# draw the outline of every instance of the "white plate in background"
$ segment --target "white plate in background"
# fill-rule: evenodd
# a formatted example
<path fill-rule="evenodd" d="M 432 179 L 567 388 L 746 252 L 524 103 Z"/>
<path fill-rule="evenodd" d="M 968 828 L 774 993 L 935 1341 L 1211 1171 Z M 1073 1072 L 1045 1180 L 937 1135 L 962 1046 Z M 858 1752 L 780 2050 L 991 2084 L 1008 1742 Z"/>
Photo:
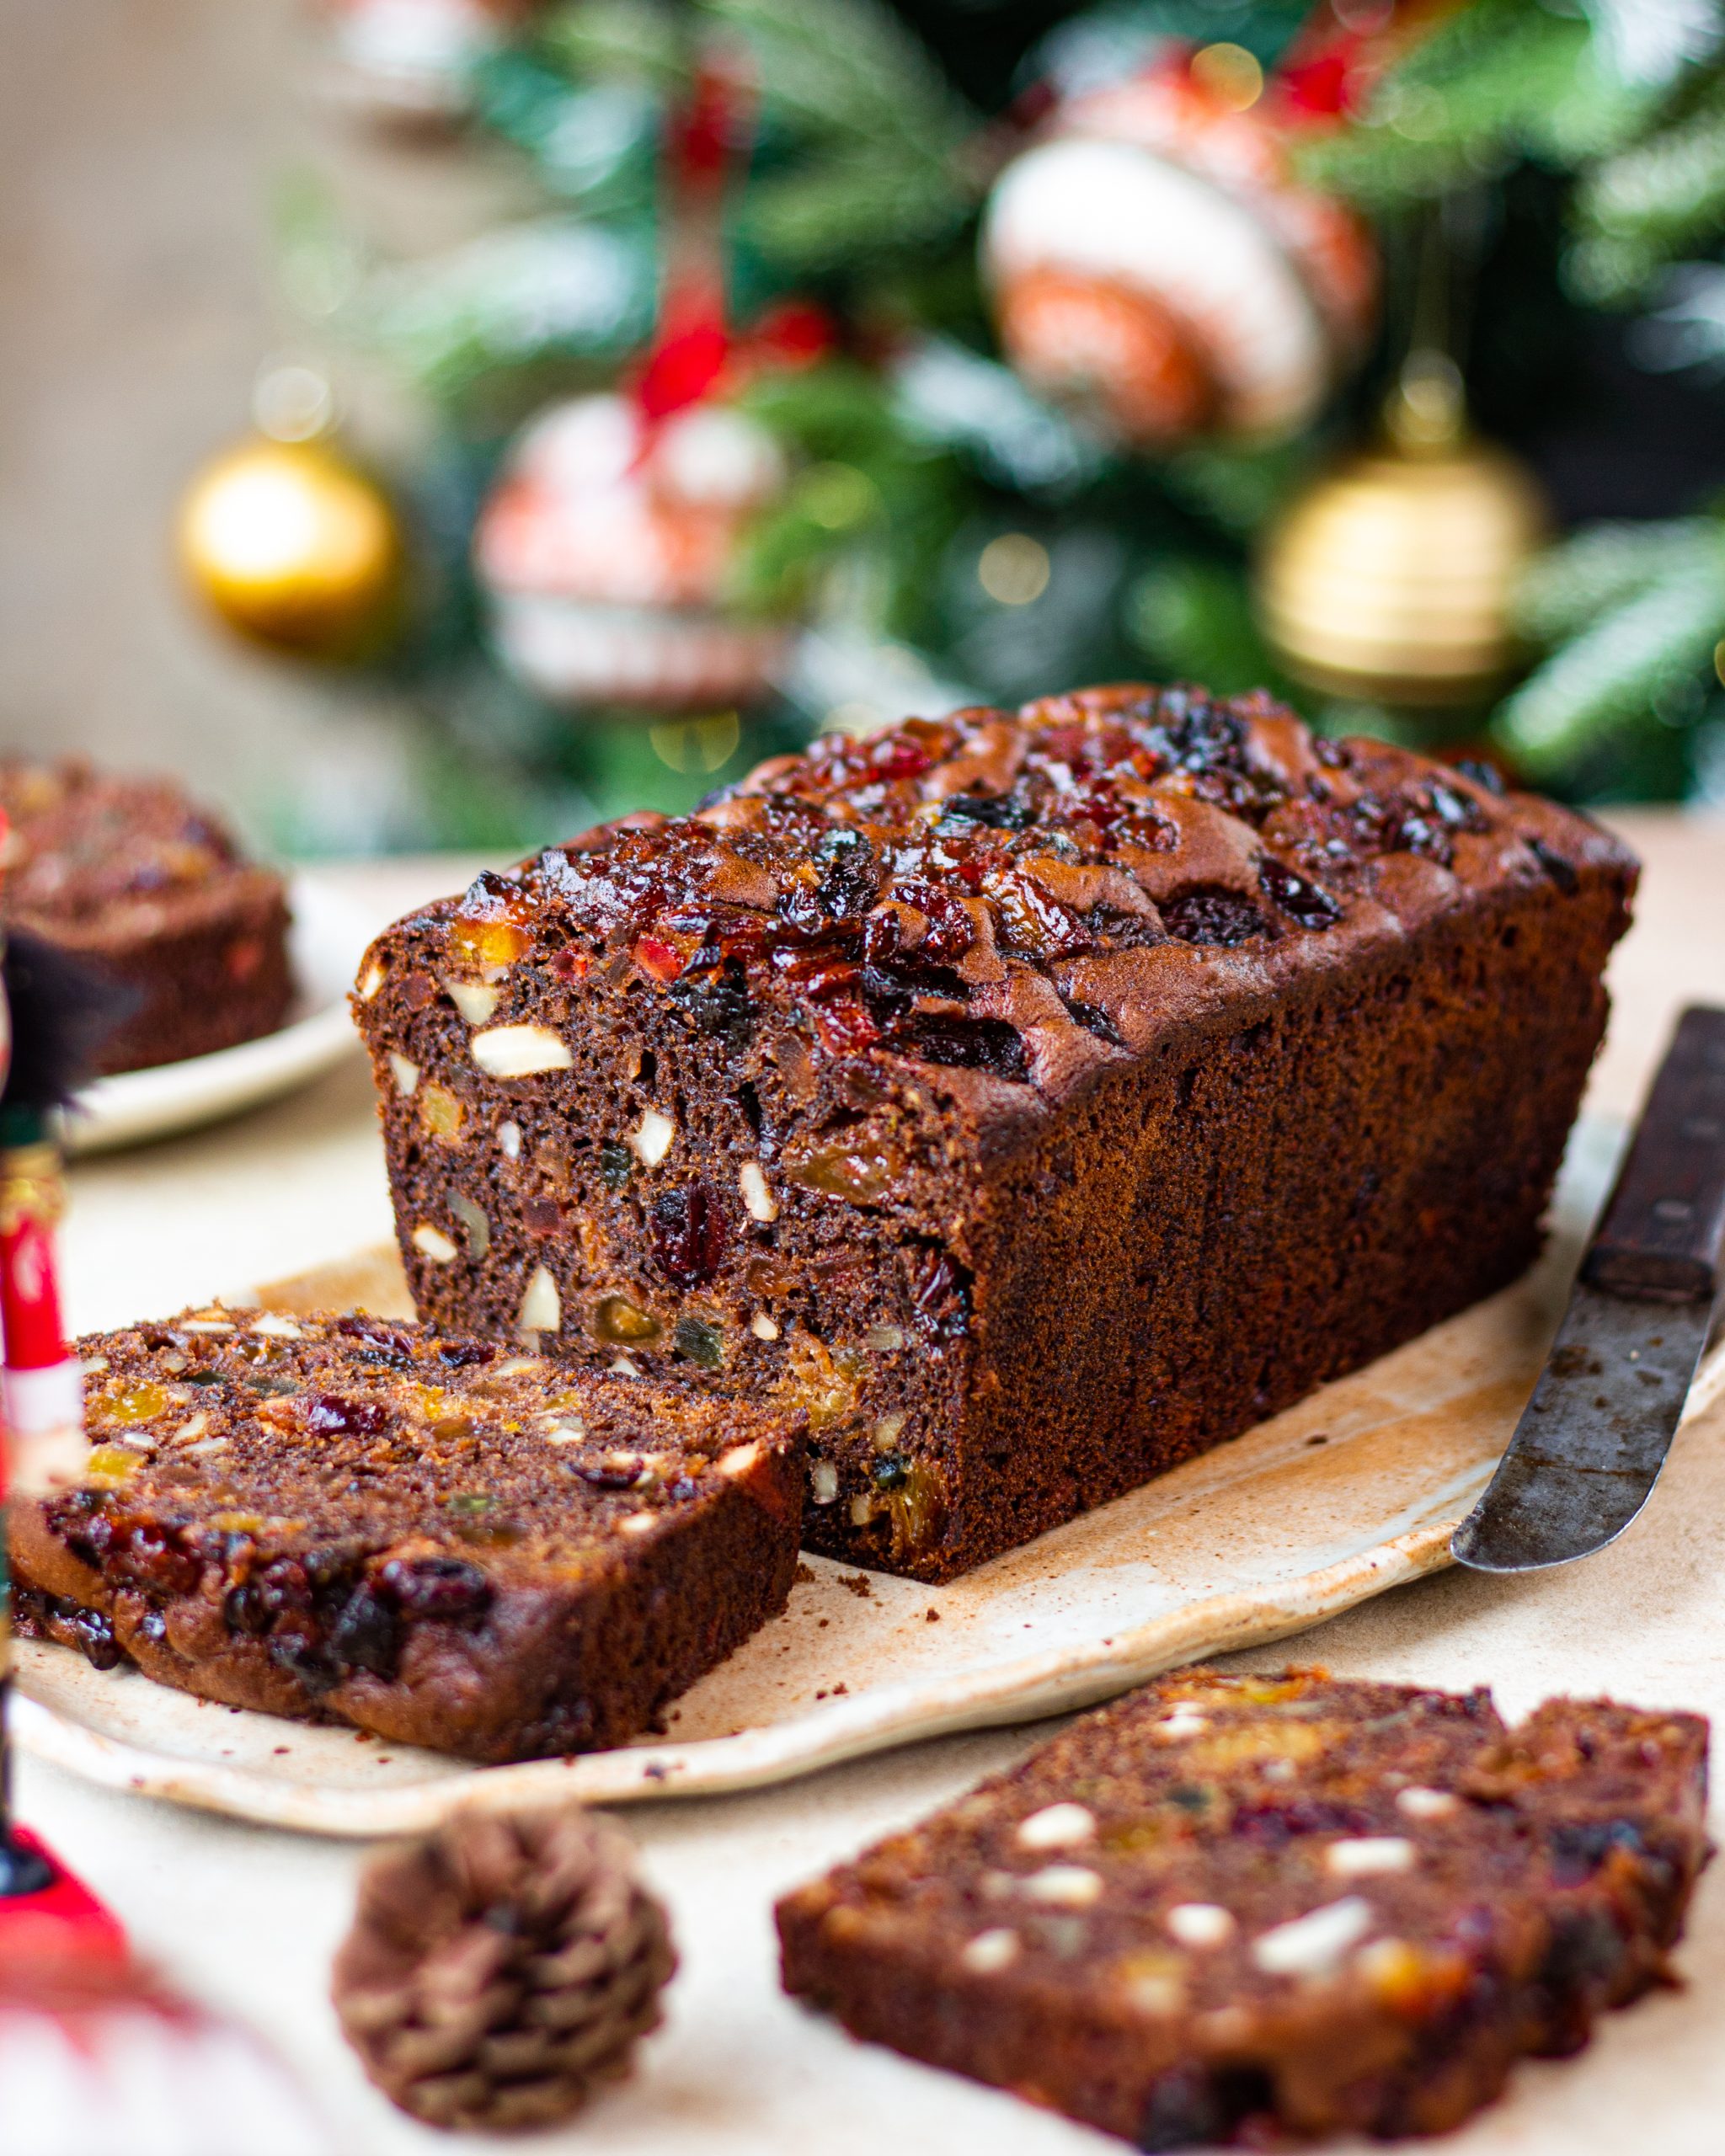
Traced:
<path fill-rule="evenodd" d="M 290 956 L 298 990 L 288 1023 L 273 1033 L 200 1057 L 99 1079 L 81 1091 L 66 1123 L 67 1150 L 77 1155 L 109 1151 L 201 1127 L 281 1097 L 322 1075 L 359 1046 L 345 1000 L 371 932 L 366 916 L 310 877 L 297 876 L 290 882 Z"/>

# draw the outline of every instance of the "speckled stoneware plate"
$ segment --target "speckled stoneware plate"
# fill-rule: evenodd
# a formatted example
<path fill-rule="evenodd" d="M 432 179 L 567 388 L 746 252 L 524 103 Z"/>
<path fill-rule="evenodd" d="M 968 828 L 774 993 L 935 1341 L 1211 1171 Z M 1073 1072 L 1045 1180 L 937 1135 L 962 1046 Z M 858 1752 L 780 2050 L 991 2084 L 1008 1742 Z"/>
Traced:
<path fill-rule="evenodd" d="M 370 933 L 364 917 L 314 879 L 301 876 L 291 883 L 290 953 L 298 989 L 288 1022 L 272 1033 L 201 1056 L 97 1080 L 82 1091 L 66 1121 L 67 1150 L 78 1155 L 115 1150 L 210 1124 L 281 1097 L 319 1076 L 360 1047 L 346 999 Z"/>
<path fill-rule="evenodd" d="M 1572 1146 L 1548 1257 L 1528 1279 L 1208 1455 L 943 1589 L 808 1559 L 786 1612 L 672 1709 L 665 1737 L 583 1758 L 481 1769 L 354 1734 L 203 1704 L 128 1673 L 97 1673 L 71 1651 L 22 1642 L 16 1732 L 29 1750 L 104 1784 L 293 1829 L 363 1837 L 421 1828 L 460 1805 L 499 1806 L 565 1795 L 606 1803 L 760 1786 L 939 1732 L 1044 1716 L 1108 1697 L 1182 1660 L 1283 1637 L 1448 1561 L 1447 1536 L 1476 1498 L 1530 1390 L 1621 1134 L 1613 1125 L 1583 1123 Z M 387 1315 L 409 1309 L 393 1250 L 263 1290 L 279 1309 L 359 1304 Z M 1713 1353 L 1690 1400 L 1691 1417 L 1725 1388 L 1725 1355 Z"/>

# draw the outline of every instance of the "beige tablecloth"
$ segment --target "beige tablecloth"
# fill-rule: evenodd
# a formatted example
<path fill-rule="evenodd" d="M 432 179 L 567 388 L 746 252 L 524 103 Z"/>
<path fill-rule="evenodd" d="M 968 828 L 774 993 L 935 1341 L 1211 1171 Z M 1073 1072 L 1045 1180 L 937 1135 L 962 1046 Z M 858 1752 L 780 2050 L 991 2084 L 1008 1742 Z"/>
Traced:
<path fill-rule="evenodd" d="M 664 2031 L 644 2048 L 637 2075 L 568 2131 L 531 2145 L 651 2156 L 950 2155 L 985 2146 L 996 2156 L 1069 2156 L 1118 2146 L 1004 2097 L 859 2045 L 792 2006 L 777 1991 L 770 1909 L 778 1891 L 1020 1756 L 1041 1732 L 1025 1728 L 939 1741 L 763 1795 L 637 1808 L 628 1816 L 651 1878 L 670 1906 L 682 1961 Z M 1343 1673 L 1457 1686 L 1486 1681 L 1512 1713 L 1554 1690 L 1611 1690 L 1637 1702 L 1698 1708 L 1725 1723 L 1725 1409 L 1688 1428 L 1647 1512 L 1616 1547 L 1582 1566 L 1516 1583 L 1450 1573 L 1388 1595 L 1302 1637 L 1290 1652 Z M 349 1919 L 360 1851 L 125 1800 L 26 1760 L 19 1774 L 22 1811 L 117 1908 L 142 1945 L 187 1987 L 264 2028 L 314 2086 L 355 2156 L 451 2146 L 397 2115 L 362 2082 L 326 2004 L 328 1959 Z M 77 1168 L 67 1246 L 70 1303 L 78 1326 L 114 1324 L 327 1259 L 387 1233 L 388 1213 L 366 1076 L 357 1059 L 293 1101 L 200 1135 Z M 1507 2099 L 1447 2145 L 1474 2156 L 1570 2156 L 1647 2149 L 1664 2156 L 1718 2156 L 1725 2148 L 1725 1865 L 1703 1886 L 1681 1964 L 1689 1983 L 1612 2018 L 1580 2061 L 1521 2068 Z M 1637 924 L 1612 968 L 1616 1014 L 1589 1097 L 1595 1107 L 1630 1113 L 1680 1001 L 1725 999 L 1725 825 L 1649 812 L 1615 819 L 1648 864 Z M 425 861 L 327 872 L 377 920 L 462 878 L 461 865 Z"/>

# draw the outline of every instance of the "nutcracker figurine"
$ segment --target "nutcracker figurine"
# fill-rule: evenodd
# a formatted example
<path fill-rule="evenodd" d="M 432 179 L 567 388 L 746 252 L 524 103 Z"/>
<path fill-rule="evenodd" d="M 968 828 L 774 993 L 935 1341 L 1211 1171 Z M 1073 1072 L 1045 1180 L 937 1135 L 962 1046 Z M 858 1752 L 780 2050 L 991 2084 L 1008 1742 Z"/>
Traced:
<path fill-rule="evenodd" d="M 0 1951 L 15 1952 L 24 1937 L 64 1932 L 80 1953 L 121 1957 L 125 1945 L 117 1924 L 33 1838 L 12 1824 L 6 1715 L 12 1662 L 4 1515 L 8 1486 L 39 1491 L 73 1478 L 83 1455 L 80 1373 L 63 1335 L 56 1280 L 55 1232 L 63 1201 L 56 1120 L 109 1028 L 124 1013 L 125 995 L 36 938 L 13 931 L 5 941 L 0 995 L 0 1332 L 3 1332 L 4 1444 L 0 1446 Z"/>

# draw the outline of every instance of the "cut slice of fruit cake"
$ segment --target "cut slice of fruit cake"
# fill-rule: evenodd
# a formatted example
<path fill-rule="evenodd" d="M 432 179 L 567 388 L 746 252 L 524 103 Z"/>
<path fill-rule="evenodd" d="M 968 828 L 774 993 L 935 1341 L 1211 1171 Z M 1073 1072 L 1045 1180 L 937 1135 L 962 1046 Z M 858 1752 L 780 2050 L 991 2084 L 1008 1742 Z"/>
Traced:
<path fill-rule="evenodd" d="M 1577 2048 L 1599 2010 L 1632 1999 L 1662 1976 L 1702 1863 L 1707 1727 L 1697 1716 L 1557 1699 L 1507 1732 L 1489 1699 L 1294 1673 L 1263 1679 L 1197 1669 L 1167 1678 L 1069 1727 L 1014 1770 L 783 1899 L 777 1910 L 786 1988 L 831 2010 L 855 2034 L 1016 2092 L 1153 2150 L 1356 2130 L 1383 2136 L 1444 2131 L 1495 2096 L 1518 2055 Z"/>
<path fill-rule="evenodd" d="M 128 1657 L 151 1677 L 229 1705 L 348 1721 L 382 1736 L 489 1762 L 571 1753 L 622 1743 L 785 1605 L 794 1567 L 804 1473 L 798 1429 L 767 1411 L 574 1369 L 508 1347 L 357 1315 L 286 1316 L 216 1307 L 83 1340 L 92 1451 L 81 1487 L 13 1507 L 12 1553 L 22 1629 L 82 1647 L 100 1666 Z"/>

